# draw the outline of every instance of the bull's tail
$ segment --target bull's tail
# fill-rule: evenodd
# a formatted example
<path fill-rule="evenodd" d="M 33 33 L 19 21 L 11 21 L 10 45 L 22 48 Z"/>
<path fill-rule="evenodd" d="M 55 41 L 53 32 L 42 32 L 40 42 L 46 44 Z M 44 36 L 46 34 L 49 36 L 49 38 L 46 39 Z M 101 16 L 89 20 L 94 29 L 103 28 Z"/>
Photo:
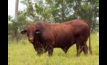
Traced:
<path fill-rule="evenodd" d="M 91 36 L 91 32 L 90 31 L 89 40 L 89 50 L 91 55 L 92 53 L 91 41 L 90 36 Z"/>

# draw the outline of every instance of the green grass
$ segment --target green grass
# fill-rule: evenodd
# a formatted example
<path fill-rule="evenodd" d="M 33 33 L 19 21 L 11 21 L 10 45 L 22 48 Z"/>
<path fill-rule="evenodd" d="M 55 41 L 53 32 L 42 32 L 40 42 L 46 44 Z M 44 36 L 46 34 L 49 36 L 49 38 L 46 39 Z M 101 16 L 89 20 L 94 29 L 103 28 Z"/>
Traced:
<path fill-rule="evenodd" d="M 93 55 L 89 55 L 91 54 L 89 52 L 87 56 L 86 57 L 82 51 L 82 53 L 78 58 L 76 55 L 76 47 L 75 45 L 71 46 L 66 55 L 60 48 L 54 48 L 53 56 L 49 57 L 48 58 L 48 53 L 46 53 L 40 56 L 37 56 L 35 51 L 31 43 L 28 43 L 30 42 L 26 39 L 27 40 L 21 40 L 17 45 L 15 41 L 8 41 L 8 65 L 98 65 L 99 63 L 99 46 L 98 41 L 99 43 L 99 38 L 96 34 L 92 34 L 91 37 L 91 41 L 93 53 Z M 87 46 L 89 44 L 88 40 L 87 42 Z"/>

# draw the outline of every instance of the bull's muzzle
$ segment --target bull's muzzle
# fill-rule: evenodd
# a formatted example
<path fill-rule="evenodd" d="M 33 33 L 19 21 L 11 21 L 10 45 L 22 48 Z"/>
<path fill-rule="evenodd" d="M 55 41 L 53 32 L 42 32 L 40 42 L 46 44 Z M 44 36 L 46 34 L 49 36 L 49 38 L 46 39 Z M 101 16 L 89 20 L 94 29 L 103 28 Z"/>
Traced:
<path fill-rule="evenodd" d="M 33 41 L 33 38 L 29 38 L 29 40 L 32 44 Z"/>

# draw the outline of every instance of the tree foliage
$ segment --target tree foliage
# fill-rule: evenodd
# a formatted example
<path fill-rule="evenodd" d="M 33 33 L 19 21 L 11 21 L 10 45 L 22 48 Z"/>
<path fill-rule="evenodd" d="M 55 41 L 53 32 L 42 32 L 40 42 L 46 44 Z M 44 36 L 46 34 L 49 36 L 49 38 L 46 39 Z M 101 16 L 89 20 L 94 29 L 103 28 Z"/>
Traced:
<path fill-rule="evenodd" d="M 18 19 L 12 19 L 12 17 L 10 16 L 8 16 L 8 34 L 10 38 L 10 35 L 12 39 L 16 39 L 18 41 L 20 37 L 21 34 L 20 33 L 21 30 L 25 28 L 26 25 L 30 24 L 30 23 L 29 19 L 28 21 L 24 13 L 23 12 L 19 12 L 19 14 L 17 18 Z"/>
<path fill-rule="evenodd" d="M 14 28 L 15 30 L 16 28 L 18 32 L 19 31 L 25 27 L 23 26 L 29 25 L 27 24 L 40 20 L 38 21 L 51 22 L 58 23 L 67 21 L 75 19 L 83 19 L 88 21 L 91 27 L 92 31 L 96 31 L 96 28 L 98 31 L 98 26 L 95 24 L 98 24 L 99 21 L 96 20 L 97 17 L 99 17 L 99 0 L 21 0 L 20 2 L 27 7 L 22 11 L 19 11 L 19 12 L 17 20 L 16 19 L 12 19 L 12 17 L 10 16 L 8 16 L 8 34 L 12 34 L 13 35 Z M 15 33 L 14 35 L 16 35 Z"/>

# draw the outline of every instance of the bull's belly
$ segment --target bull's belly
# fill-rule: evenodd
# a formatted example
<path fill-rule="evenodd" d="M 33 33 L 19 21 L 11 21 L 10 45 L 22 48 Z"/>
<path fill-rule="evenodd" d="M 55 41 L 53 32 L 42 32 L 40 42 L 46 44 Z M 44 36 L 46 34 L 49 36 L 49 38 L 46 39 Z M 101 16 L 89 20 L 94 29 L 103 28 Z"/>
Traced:
<path fill-rule="evenodd" d="M 68 37 L 66 38 L 59 38 L 58 40 L 58 38 L 54 41 L 55 43 L 54 42 L 54 47 L 64 47 L 73 45 L 75 42 L 74 38 L 66 36 Z"/>
<path fill-rule="evenodd" d="M 72 46 L 74 43 L 70 42 L 65 42 L 67 43 L 55 43 L 54 48 L 57 48 L 68 47 Z"/>

